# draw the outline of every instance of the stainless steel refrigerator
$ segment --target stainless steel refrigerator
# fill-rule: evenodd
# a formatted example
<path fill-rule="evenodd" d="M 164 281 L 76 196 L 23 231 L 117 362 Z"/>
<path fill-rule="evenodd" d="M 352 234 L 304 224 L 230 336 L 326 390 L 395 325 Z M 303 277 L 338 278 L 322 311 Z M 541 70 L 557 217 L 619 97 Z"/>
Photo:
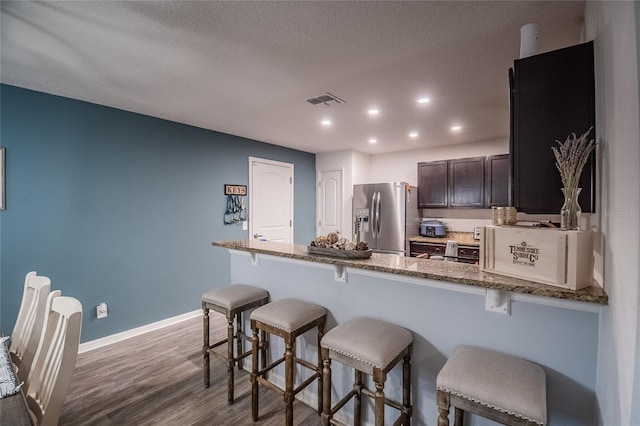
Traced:
<path fill-rule="evenodd" d="M 354 185 L 353 196 L 353 207 L 354 241 L 364 241 L 375 252 L 397 254 L 403 255 L 409 252 L 409 245 L 408 238 L 419 234 L 419 213 L 417 203 L 417 188 L 402 182 L 388 183 Z"/>

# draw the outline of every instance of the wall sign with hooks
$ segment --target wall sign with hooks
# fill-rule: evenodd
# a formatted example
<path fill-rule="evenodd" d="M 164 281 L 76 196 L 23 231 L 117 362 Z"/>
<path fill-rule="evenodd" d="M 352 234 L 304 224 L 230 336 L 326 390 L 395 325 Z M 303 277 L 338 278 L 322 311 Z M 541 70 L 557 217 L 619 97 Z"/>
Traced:
<path fill-rule="evenodd" d="M 236 185 L 226 184 L 224 185 L 225 195 L 235 195 L 246 196 L 247 194 L 247 186 L 245 185 Z"/>
<path fill-rule="evenodd" d="M 232 224 L 247 220 L 246 207 L 244 200 L 247 193 L 247 185 L 234 185 L 224 184 L 224 191 L 227 198 L 226 209 L 224 216 L 224 224 Z"/>

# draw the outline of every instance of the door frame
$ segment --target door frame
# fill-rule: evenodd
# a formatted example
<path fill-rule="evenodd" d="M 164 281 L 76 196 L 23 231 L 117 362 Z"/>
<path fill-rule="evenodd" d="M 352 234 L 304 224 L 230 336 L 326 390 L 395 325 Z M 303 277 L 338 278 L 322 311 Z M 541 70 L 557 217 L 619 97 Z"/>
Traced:
<path fill-rule="evenodd" d="M 291 172 L 291 181 L 290 188 L 291 208 L 290 212 L 291 222 L 289 229 L 290 234 L 289 237 L 292 245 L 294 241 L 294 228 L 295 224 L 294 215 L 294 184 L 295 182 L 294 165 L 295 164 L 257 157 L 248 156 L 248 163 L 249 185 L 249 228 L 248 239 L 252 241 L 254 233 L 254 212 L 253 208 L 254 204 L 253 177 L 253 169 L 252 165 L 254 161 L 282 167 L 290 168 Z"/>

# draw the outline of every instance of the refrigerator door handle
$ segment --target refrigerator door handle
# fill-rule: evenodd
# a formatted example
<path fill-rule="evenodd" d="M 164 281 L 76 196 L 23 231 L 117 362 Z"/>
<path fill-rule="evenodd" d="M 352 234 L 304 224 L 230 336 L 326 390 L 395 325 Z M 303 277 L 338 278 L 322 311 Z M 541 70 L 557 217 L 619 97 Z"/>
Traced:
<path fill-rule="evenodd" d="M 380 234 L 380 225 L 381 221 L 380 214 L 381 194 L 380 192 L 377 192 L 377 196 L 376 215 L 376 230 L 377 234 Z"/>
<path fill-rule="evenodd" d="M 371 215 L 370 220 L 371 232 L 374 239 L 377 237 L 375 222 L 376 224 L 376 198 L 377 192 L 374 191 L 372 195 L 371 202 Z"/>

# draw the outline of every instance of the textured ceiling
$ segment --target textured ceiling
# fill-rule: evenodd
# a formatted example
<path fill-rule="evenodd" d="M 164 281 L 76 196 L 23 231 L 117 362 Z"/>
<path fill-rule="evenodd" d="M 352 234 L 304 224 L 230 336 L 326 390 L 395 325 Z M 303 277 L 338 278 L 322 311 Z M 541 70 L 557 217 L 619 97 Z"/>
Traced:
<path fill-rule="evenodd" d="M 554 1 L 534 2 L 327 2 L 211 2 L 153 1 L 19 2 L 1 1 L 1 79 L 3 83 L 82 100 L 307 151 L 320 152 L 347 149 L 378 153 L 508 137 L 509 128 L 507 71 L 519 54 L 520 27 L 528 23 L 539 23 L 542 52 L 579 43 L 585 2 Z M 345 100 L 345 104 L 311 106 L 306 99 L 329 92 Z M 374 119 L 366 113 L 372 105 L 381 111 Z M 450 131 L 452 123 L 460 123 L 464 128 L 457 134 Z M 423 106 L 414 101 L 422 95 L 432 100 Z M 319 125 L 324 117 L 333 120 L 330 128 Z M 419 131 L 419 138 L 407 138 L 410 131 Z M 373 136 L 379 141 L 374 146 L 367 142 Z"/>

